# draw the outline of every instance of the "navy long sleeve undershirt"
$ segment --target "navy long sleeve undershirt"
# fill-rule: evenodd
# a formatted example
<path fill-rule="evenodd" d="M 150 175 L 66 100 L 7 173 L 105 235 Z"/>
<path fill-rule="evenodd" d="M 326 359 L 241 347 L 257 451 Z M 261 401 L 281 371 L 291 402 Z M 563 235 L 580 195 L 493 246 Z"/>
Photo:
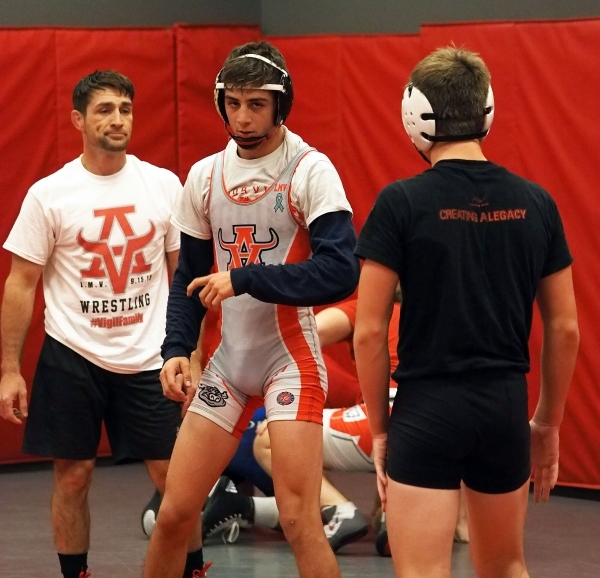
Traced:
<path fill-rule="evenodd" d="M 251 264 L 231 270 L 231 279 L 235 295 L 247 293 L 260 301 L 293 306 L 312 306 L 333 303 L 348 297 L 355 290 L 359 275 L 359 263 L 354 254 L 356 236 L 349 211 L 336 211 L 319 216 L 309 227 L 309 232 L 312 257 L 301 263 L 270 265 Z M 189 299 L 186 294 L 186 287 L 194 278 L 208 274 L 214 260 L 212 240 L 200 240 L 182 233 L 179 263 L 170 290 L 167 312 L 167 334 L 161 351 L 164 360 L 177 356 L 188 356 L 196 347 L 201 323 L 205 310 L 198 298 L 198 291 Z"/>

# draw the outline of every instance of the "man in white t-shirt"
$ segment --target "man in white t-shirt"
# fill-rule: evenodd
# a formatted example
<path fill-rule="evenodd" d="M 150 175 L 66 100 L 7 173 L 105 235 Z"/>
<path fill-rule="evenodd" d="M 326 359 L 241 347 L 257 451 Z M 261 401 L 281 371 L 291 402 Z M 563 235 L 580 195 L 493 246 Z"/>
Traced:
<path fill-rule="evenodd" d="M 167 488 L 149 547 L 144 577 L 177 578 L 184 564 L 185 542 L 213 485 L 232 457 L 254 409 L 264 402 L 272 445 L 273 480 L 280 511 L 280 524 L 291 546 L 302 578 L 339 578 L 339 567 L 325 536 L 319 510 L 319 492 L 322 468 L 322 413 L 327 389 L 326 374 L 311 306 L 339 301 L 354 292 L 359 266 L 353 254 L 356 239 L 349 206 L 339 175 L 328 158 L 310 147 L 283 125 L 293 103 L 292 83 L 282 55 L 271 43 L 259 42 L 236 47 L 227 58 L 215 84 L 215 103 L 231 139 L 225 150 L 194 164 L 171 220 L 182 232 L 180 261 L 170 290 L 161 379 L 166 396 L 190 404 L 177 440 L 167 478 Z M 206 308 L 222 310 L 221 342 L 205 368 L 197 391 L 191 380 L 189 361 Z M 214 261 L 219 272 L 209 274 Z"/>
<path fill-rule="evenodd" d="M 158 374 L 161 366 L 160 345 L 164 337 L 169 272 L 175 270 L 179 252 L 179 233 L 169 220 L 181 185 L 177 176 L 125 153 L 132 131 L 133 84 L 125 76 L 113 71 L 97 71 L 83 78 L 73 90 L 72 123 L 83 137 L 83 155 L 31 186 L 4 247 L 13 254 L 11 270 L 6 282 L 1 315 L 2 341 L 2 376 L 0 384 L 0 412 L 3 418 L 20 426 L 27 417 L 22 451 L 54 459 L 55 483 L 52 500 L 52 524 L 63 578 L 87 578 L 87 553 L 89 546 L 90 524 L 87 496 L 91 483 L 96 454 L 104 420 L 115 462 L 144 459 L 153 483 L 163 492 L 168 464 L 181 418 L 179 405 L 163 396 Z M 46 335 L 37 365 L 29 408 L 26 384 L 21 374 L 21 357 L 31 318 L 39 276 L 43 277 Z M 198 530 L 190 538 L 191 561 L 201 545 Z"/>

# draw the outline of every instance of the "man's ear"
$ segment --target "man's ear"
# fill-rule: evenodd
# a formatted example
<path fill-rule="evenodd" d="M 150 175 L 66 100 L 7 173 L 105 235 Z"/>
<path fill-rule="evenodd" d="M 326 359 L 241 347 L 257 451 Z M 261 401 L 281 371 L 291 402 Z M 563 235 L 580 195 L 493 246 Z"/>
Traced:
<path fill-rule="evenodd" d="M 82 131 L 83 129 L 84 121 L 84 117 L 82 113 L 76 110 L 72 110 L 71 113 L 71 119 L 72 123 L 77 130 Z"/>

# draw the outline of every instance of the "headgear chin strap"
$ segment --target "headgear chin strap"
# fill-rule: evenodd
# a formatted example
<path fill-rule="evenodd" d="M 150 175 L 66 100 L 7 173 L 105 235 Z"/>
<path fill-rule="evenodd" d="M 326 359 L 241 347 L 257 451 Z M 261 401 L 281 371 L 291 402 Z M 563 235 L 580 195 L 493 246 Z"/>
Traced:
<path fill-rule="evenodd" d="M 261 136 L 257 137 L 241 137 L 233 133 L 229 124 L 225 122 L 225 128 L 230 137 L 234 140 L 239 147 L 245 150 L 252 150 L 256 148 L 263 142 L 270 139 L 279 127 L 281 125 L 276 125 L 267 133 Z"/>
<path fill-rule="evenodd" d="M 267 133 L 258 137 L 241 137 L 234 134 L 229 124 L 225 106 L 225 83 L 221 80 L 223 69 L 220 70 L 216 78 L 214 93 L 214 100 L 217 111 L 224 121 L 226 130 L 232 139 L 242 148 L 246 150 L 251 150 L 257 148 L 262 142 L 271 138 L 279 126 L 285 121 L 291 110 L 293 99 L 293 89 L 290 76 L 288 72 L 264 56 L 257 54 L 245 54 L 236 58 L 251 58 L 260 60 L 268 64 L 280 72 L 281 76 L 278 83 L 271 83 L 256 87 L 248 87 L 253 89 L 274 91 L 276 93 L 275 102 L 275 108 L 274 127 Z"/>
<path fill-rule="evenodd" d="M 436 121 L 443 120 L 457 120 L 436 116 L 426 96 L 417 88 L 410 84 L 405 89 L 402 102 L 402 117 L 404 128 L 421 155 L 432 147 L 435 142 L 453 142 L 485 138 L 489 132 L 494 116 L 495 109 L 493 92 L 490 84 L 484 113 L 485 117 L 483 131 L 458 135 L 436 136 Z"/>

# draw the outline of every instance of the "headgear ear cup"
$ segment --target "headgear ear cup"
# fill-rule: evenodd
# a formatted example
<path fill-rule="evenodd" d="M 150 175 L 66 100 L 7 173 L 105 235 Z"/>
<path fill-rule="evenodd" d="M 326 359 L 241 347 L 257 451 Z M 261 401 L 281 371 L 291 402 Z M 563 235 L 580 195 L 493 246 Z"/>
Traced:
<path fill-rule="evenodd" d="M 402 103 L 402 118 L 405 129 L 418 151 L 422 153 L 428 151 L 435 142 L 450 142 L 475 139 L 483 139 L 488 133 L 492 124 L 495 110 L 493 92 L 490 84 L 486 102 L 484 126 L 482 132 L 445 136 L 436 136 L 436 120 L 441 120 L 435 114 L 426 96 L 417 88 L 410 83 L 404 91 Z"/>
<path fill-rule="evenodd" d="M 435 135 L 435 119 L 433 115 L 433 110 L 428 100 L 422 92 L 411 84 L 409 84 L 404 91 L 402 102 L 402 117 L 404 128 L 414 144 L 419 151 L 424 152 L 430 149 L 433 143 L 428 137 Z"/>
<path fill-rule="evenodd" d="M 491 85 L 489 87 L 487 99 L 486 104 L 484 126 L 484 130 L 486 133 L 486 137 L 490 129 L 494 118 L 495 110 L 494 96 L 493 91 Z"/>

